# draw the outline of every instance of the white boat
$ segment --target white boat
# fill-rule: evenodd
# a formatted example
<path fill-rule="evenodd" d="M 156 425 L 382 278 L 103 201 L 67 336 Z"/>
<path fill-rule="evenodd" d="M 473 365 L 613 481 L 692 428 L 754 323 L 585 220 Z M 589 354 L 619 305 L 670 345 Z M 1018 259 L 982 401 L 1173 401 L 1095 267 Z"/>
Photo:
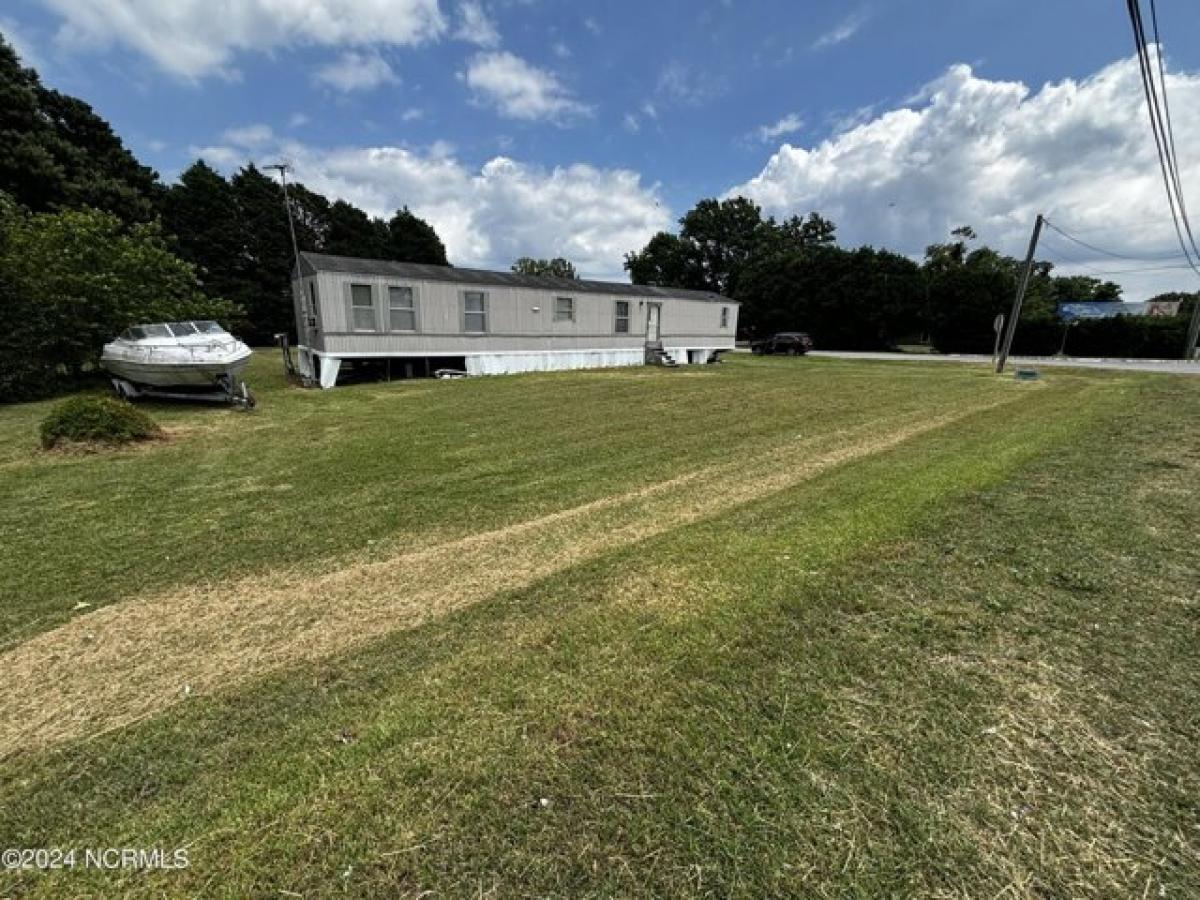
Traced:
<path fill-rule="evenodd" d="M 145 394 L 164 396 L 194 392 L 209 392 L 219 399 L 235 400 L 238 395 L 249 396 L 239 376 L 253 354 L 249 347 L 223 329 L 217 322 L 204 320 L 134 325 L 102 348 L 100 365 L 114 376 L 114 387 L 121 396 L 135 397 Z"/>

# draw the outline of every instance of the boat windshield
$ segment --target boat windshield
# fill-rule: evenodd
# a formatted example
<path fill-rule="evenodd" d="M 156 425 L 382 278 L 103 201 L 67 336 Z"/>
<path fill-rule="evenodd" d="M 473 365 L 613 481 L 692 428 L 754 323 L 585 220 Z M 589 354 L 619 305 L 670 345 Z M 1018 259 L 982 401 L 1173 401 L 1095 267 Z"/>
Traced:
<path fill-rule="evenodd" d="M 198 330 L 194 324 L 190 322 L 171 322 L 168 326 L 172 334 L 177 338 L 181 337 L 192 336 L 198 333 Z"/>
<path fill-rule="evenodd" d="M 220 334 L 226 334 L 225 330 L 215 321 L 197 321 L 190 323 L 197 328 L 200 333 L 217 335 Z"/>
<path fill-rule="evenodd" d="M 134 340 L 139 340 L 147 338 L 171 337 L 171 333 L 165 325 L 157 324 L 145 325 L 132 326 L 124 333 L 123 337 Z"/>

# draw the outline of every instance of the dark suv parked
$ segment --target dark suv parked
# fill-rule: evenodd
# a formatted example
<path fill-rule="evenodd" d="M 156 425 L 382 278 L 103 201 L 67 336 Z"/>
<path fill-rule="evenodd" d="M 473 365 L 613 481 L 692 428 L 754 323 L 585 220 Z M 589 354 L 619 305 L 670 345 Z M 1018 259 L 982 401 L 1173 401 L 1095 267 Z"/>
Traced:
<path fill-rule="evenodd" d="M 808 334 L 799 332 L 781 332 L 765 340 L 753 342 L 750 347 L 754 354 L 773 354 L 802 355 L 812 349 L 813 344 Z"/>

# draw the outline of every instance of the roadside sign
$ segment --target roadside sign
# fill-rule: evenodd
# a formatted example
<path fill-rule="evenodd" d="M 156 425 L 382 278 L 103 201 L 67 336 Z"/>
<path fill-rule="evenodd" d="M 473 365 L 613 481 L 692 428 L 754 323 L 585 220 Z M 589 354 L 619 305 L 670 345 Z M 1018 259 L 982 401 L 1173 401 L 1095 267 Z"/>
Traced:
<path fill-rule="evenodd" d="M 996 316 L 993 322 L 993 328 L 996 336 L 995 338 L 992 359 L 993 368 L 995 368 L 1000 351 L 1000 347 L 1005 321 L 1005 316 L 1001 313 Z"/>

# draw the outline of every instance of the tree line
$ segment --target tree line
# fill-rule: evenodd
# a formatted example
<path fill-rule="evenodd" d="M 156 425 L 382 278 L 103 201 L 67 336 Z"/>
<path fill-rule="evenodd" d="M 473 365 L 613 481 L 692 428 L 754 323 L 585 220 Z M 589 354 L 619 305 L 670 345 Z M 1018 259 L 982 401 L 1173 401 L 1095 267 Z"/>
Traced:
<path fill-rule="evenodd" d="M 625 267 L 634 283 L 715 291 L 740 302 L 739 336 L 752 339 L 787 330 L 808 331 L 818 348 L 858 350 L 891 349 L 906 343 L 930 343 L 937 351 L 987 353 L 993 349 L 995 316 L 1009 313 L 1024 263 L 981 244 L 970 226 L 957 227 L 944 242 L 929 245 L 920 264 L 903 255 L 872 247 L 844 248 L 838 245 L 836 224 L 815 212 L 778 221 L 745 197 L 702 200 L 679 220 L 679 233 L 659 232 L 641 249 L 626 255 Z M 1189 314 L 1197 294 L 1166 294 L 1154 299 L 1183 300 L 1182 313 L 1172 318 L 1130 317 L 1079 322 L 1068 335 L 1056 312 L 1059 302 L 1120 301 L 1122 288 L 1115 283 L 1087 276 L 1055 275 L 1051 262 L 1035 261 L 1014 345 L 1014 352 L 1045 356 L 1057 352 L 1067 336 L 1072 354 L 1175 357 L 1183 348 Z"/>
<path fill-rule="evenodd" d="M 0 34 L 0 401 L 35 397 L 71 387 L 95 369 L 101 345 L 132 322 L 189 317 L 217 318 L 254 344 L 270 343 L 274 334 L 292 329 L 290 280 L 293 258 L 281 184 L 250 164 L 227 178 L 199 159 L 170 186 L 135 158 L 108 124 L 87 103 L 44 86 L 35 70 L 25 67 Z M 446 250 L 433 227 L 404 207 L 388 220 L 373 217 L 344 200 L 330 200 L 300 183 L 287 188 L 300 250 L 447 265 Z"/>
<path fill-rule="evenodd" d="M 293 266 L 293 252 L 285 219 L 284 193 L 280 183 L 250 164 L 227 179 L 199 159 L 165 192 L 160 209 L 164 231 L 173 237 L 173 247 L 180 257 L 194 265 L 207 293 L 233 302 L 242 312 L 241 332 L 253 344 L 270 344 L 274 334 L 293 330 L 290 276 Z M 404 207 L 388 221 L 373 217 L 344 200 L 331 201 L 300 183 L 288 185 L 288 193 L 299 250 L 441 265 L 448 265 L 445 248 L 432 226 Z"/>
<path fill-rule="evenodd" d="M 293 326 L 290 278 L 293 261 L 281 183 L 249 164 L 227 178 L 199 159 L 170 186 L 135 158 L 112 129 L 87 103 L 44 86 L 0 35 L 0 401 L 32 397 L 68 388 L 94 373 L 102 343 L 133 322 L 189 317 L 217 318 L 254 344 L 265 344 Z M 702 200 L 680 220 L 679 233 L 660 232 L 624 261 L 633 283 L 713 290 L 742 302 L 741 337 L 753 337 L 779 330 L 807 330 L 823 348 L 872 349 L 925 339 L 944 352 L 990 350 L 992 319 L 1010 305 L 1020 263 L 978 243 L 970 228 L 956 230 L 945 243 L 930 245 L 921 263 L 885 249 L 839 247 L 835 223 L 817 213 L 776 221 L 745 198 Z M 288 191 L 299 249 L 446 266 L 446 249 L 433 227 L 404 207 L 386 221 L 296 183 Z M 1055 276 L 1050 263 L 1038 262 L 1015 350 L 1045 354 L 1058 348 L 1063 331 L 1054 310 L 1060 300 L 1119 299 L 1119 286 L 1092 278 Z M 1190 294 L 1182 315 L 1173 319 L 1122 319 L 1080 324 L 1071 334 L 1073 353 L 1174 356 L 1182 345 Z M 511 267 L 517 273 L 576 278 L 570 260 L 520 258 Z"/>

